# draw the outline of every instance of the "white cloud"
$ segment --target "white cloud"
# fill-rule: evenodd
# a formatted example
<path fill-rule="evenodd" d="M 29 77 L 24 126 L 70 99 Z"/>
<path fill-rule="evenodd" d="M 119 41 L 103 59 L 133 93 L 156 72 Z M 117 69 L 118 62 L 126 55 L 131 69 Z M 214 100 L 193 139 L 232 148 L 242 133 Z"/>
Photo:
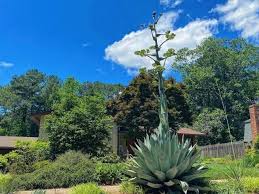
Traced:
<path fill-rule="evenodd" d="M 227 0 L 229 1 L 225 4 L 215 6 L 217 7 L 213 10 L 217 12 L 221 15 L 220 20 L 222 22 L 228 24 L 230 24 L 232 30 L 236 30 L 241 32 L 241 36 L 245 38 L 253 38 L 259 40 L 259 0 Z"/>
<path fill-rule="evenodd" d="M 182 0 L 160 0 L 160 4 L 166 7 L 172 7 L 173 8 L 179 5 L 184 1 Z"/>
<path fill-rule="evenodd" d="M 9 68 L 9 67 L 13 67 L 15 65 L 13 63 L 2 61 L 0 61 L 0 67 Z"/>
<path fill-rule="evenodd" d="M 105 58 L 116 63 L 121 65 L 127 69 L 128 73 L 136 72 L 136 70 L 143 67 L 150 68 L 152 67 L 152 61 L 146 58 L 142 58 L 134 54 L 135 51 L 150 47 L 153 43 L 149 29 L 143 29 L 126 34 L 122 39 L 108 46 L 105 50 Z M 162 16 L 159 23 L 157 27 L 159 31 L 165 31 L 169 30 L 173 31 L 176 35 L 175 39 L 164 44 L 163 49 L 160 51 L 163 52 L 169 48 L 173 48 L 177 50 L 186 47 L 191 48 L 195 48 L 203 40 L 208 37 L 212 36 L 215 31 L 217 24 L 217 20 L 213 19 L 209 20 L 202 20 L 198 19 L 187 24 L 186 26 L 176 29 L 175 30 L 173 26 L 178 15 L 178 12 L 168 12 Z M 169 61 L 170 64 L 173 61 Z M 162 41 L 160 38 L 160 42 Z"/>

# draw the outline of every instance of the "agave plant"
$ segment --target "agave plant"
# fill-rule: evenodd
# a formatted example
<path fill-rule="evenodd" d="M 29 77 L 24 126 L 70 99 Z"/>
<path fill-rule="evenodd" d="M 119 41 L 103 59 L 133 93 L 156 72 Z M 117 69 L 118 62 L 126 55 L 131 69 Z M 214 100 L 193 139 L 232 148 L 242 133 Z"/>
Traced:
<path fill-rule="evenodd" d="M 133 181 L 150 189 L 156 193 L 178 193 L 176 192 L 185 193 L 192 191 L 198 193 L 202 190 L 207 190 L 207 187 L 200 187 L 203 180 L 203 175 L 206 170 L 203 166 L 195 165 L 194 164 L 200 156 L 200 154 L 196 147 L 191 145 L 189 140 L 184 141 L 183 143 L 179 142 L 177 135 L 172 135 L 167 133 L 163 133 L 159 130 L 158 132 L 149 136 L 149 135 L 145 138 L 144 142 L 139 141 L 135 148 L 133 148 L 135 155 L 130 166 L 130 170 L 128 170 L 129 175 L 133 177 Z"/>
<path fill-rule="evenodd" d="M 164 43 L 171 40 L 175 37 L 175 34 L 169 31 L 159 33 L 157 30 L 157 25 L 161 16 L 161 15 L 157 17 L 155 11 L 152 16 L 154 21 L 149 27 L 154 43 L 155 44 L 147 49 L 143 49 L 134 53 L 137 55 L 143 57 L 147 57 L 153 61 L 154 72 L 157 76 L 159 92 L 159 104 L 160 102 L 159 115 L 160 121 L 158 129 L 151 135 L 147 135 L 143 142 L 139 141 L 135 148 L 133 148 L 135 155 L 131 164 L 128 172 L 136 183 L 148 188 L 154 193 L 186 193 L 190 191 L 198 193 L 205 188 L 200 187 L 203 179 L 202 175 L 205 171 L 204 167 L 194 164 L 200 156 L 200 154 L 196 147 L 191 145 L 190 140 L 183 140 L 180 142 L 176 134 L 172 134 L 169 130 L 168 114 L 167 101 L 165 93 L 163 74 L 167 59 L 175 55 L 175 51 L 172 49 L 168 49 L 161 57 L 160 54 L 161 48 Z M 162 43 L 159 43 L 159 38 L 161 41 L 161 37 L 164 37 Z"/>

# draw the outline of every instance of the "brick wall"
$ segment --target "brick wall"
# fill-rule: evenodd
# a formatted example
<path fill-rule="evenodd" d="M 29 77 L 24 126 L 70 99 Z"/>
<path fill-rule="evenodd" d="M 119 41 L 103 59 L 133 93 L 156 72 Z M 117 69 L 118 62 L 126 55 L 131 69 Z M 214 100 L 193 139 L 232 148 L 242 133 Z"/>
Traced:
<path fill-rule="evenodd" d="M 250 116 L 251 125 L 252 133 L 252 137 L 254 141 L 257 135 L 259 135 L 259 104 L 253 104 L 255 105 L 251 105 L 249 108 Z"/>

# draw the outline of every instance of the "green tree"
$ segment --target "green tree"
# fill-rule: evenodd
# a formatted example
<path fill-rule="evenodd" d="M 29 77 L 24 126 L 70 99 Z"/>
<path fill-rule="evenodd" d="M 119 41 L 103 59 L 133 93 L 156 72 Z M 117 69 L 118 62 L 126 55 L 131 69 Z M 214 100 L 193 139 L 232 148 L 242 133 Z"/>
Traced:
<path fill-rule="evenodd" d="M 106 114 L 105 101 L 103 97 L 96 95 L 86 95 L 81 84 L 72 78 L 68 78 L 58 92 L 58 99 L 53 106 L 53 112 L 46 117 L 45 127 L 49 134 L 50 147 L 54 156 L 57 154 L 70 150 L 78 150 L 93 155 L 97 155 L 104 149 L 107 147 L 107 140 L 110 137 L 111 121 L 110 117 Z"/>
<path fill-rule="evenodd" d="M 259 65 L 259 51 L 258 47 L 252 45 L 241 39 L 230 40 L 209 38 L 194 50 L 182 49 L 177 53 L 176 62 L 178 69 L 182 72 L 188 95 L 188 101 L 192 110 L 196 116 L 199 115 L 204 108 L 216 109 L 220 109 L 224 111 L 226 121 L 229 121 L 231 132 L 237 140 L 241 139 L 243 136 L 243 121 L 249 118 L 248 106 L 255 100 L 259 85 L 258 83 L 259 77 L 258 69 Z M 227 128 L 227 123 L 225 122 L 225 128 Z"/>
<path fill-rule="evenodd" d="M 229 135 L 226 127 L 225 120 L 224 111 L 221 109 L 208 109 L 206 108 L 202 110 L 202 111 L 196 118 L 193 124 L 194 129 L 195 129 L 202 132 L 206 134 L 206 136 L 204 137 L 200 137 L 199 140 L 199 145 L 215 144 L 219 142 L 224 143 L 230 142 L 229 141 Z"/>
<path fill-rule="evenodd" d="M 98 94 L 102 95 L 105 99 L 110 99 L 112 98 L 121 92 L 125 87 L 120 84 L 109 84 L 96 81 L 97 82 L 88 82 L 84 83 L 84 89 L 87 94 L 91 95 Z"/>
<path fill-rule="evenodd" d="M 30 70 L 23 75 L 19 76 L 14 76 L 8 85 L 0 88 L 0 127 L 4 129 L 5 131 L 4 135 L 32 136 L 38 136 L 38 128 L 31 120 L 31 114 L 43 111 L 48 111 L 53 103 L 56 93 L 57 88 L 60 86 L 60 82 L 58 78 L 54 76 L 47 76 L 37 70 Z"/>
<path fill-rule="evenodd" d="M 126 89 L 121 92 L 116 98 L 109 101 L 107 107 L 108 113 L 113 116 L 114 120 L 116 124 L 124 129 L 128 130 L 130 137 L 134 137 L 143 138 L 146 133 L 151 133 L 154 129 L 158 127 L 159 123 L 159 103 L 157 99 L 158 93 L 158 83 L 154 75 L 145 71 L 141 71 L 141 73 L 136 77 L 135 77 Z M 172 78 L 165 80 L 165 92 L 167 99 L 168 104 L 169 120 L 169 127 L 176 130 L 180 125 L 185 123 L 190 124 L 191 120 L 191 115 L 185 97 L 185 93 L 183 85 L 174 81 Z"/>

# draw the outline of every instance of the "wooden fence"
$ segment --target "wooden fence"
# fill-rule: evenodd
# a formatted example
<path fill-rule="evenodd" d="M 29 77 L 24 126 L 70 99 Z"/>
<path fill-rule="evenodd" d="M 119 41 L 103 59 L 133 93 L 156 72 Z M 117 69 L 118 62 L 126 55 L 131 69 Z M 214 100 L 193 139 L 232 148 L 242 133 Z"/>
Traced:
<path fill-rule="evenodd" d="M 201 146 L 201 156 L 202 158 L 207 157 L 218 157 L 233 156 L 232 146 L 231 143 L 225 143 L 223 144 L 218 144 L 205 146 Z M 233 146 L 236 158 L 239 158 L 243 156 L 245 152 L 245 145 L 243 141 L 238 141 L 240 142 L 233 142 Z"/>

